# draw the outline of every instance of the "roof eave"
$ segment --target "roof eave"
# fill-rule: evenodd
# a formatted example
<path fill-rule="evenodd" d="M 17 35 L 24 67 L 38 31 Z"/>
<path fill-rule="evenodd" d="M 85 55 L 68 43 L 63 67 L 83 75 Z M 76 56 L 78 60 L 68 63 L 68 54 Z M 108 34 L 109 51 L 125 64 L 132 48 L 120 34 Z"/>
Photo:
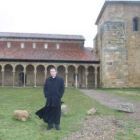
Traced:
<path fill-rule="evenodd" d="M 12 36 L 14 37 L 8 36 L 0 36 L 0 38 L 4 38 L 8 39 L 12 38 L 19 39 L 37 39 L 50 40 L 66 40 L 79 41 L 85 41 L 85 39 L 71 39 L 61 38 L 63 39 L 57 38 L 47 38 L 33 37 L 22 37 L 18 36 L 20 37 L 16 37 Z"/>
<path fill-rule="evenodd" d="M 97 25 L 100 19 L 100 18 L 102 15 L 107 5 L 107 4 L 106 0 L 102 7 L 100 12 L 95 23 L 95 25 Z"/>
<path fill-rule="evenodd" d="M 21 39 L 45 39 L 50 40 L 48 39 L 53 40 L 72 40 L 81 41 L 85 41 L 85 38 L 81 35 L 73 35 L 57 34 L 47 34 L 31 33 L 23 33 L 7 32 L 0 32 L 0 38 L 13 38 L 18 39 L 16 38 Z"/>
<path fill-rule="evenodd" d="M 8 59 L 0 58 L 0 62 L 4 61 L 5 63 L 5 61 L 10 62 L 14 62 L 12 61 L 17 62 L 50 62 L 54 63 L 52 62 L 56 63 L 54 62 L 63 63 L 94 63 L 99 64 L 100 62 L 100 60 L 83 60 L 85 61 L 79 60 L 47 60 L 39 59 L 41 60 L 31 59 Z"/>

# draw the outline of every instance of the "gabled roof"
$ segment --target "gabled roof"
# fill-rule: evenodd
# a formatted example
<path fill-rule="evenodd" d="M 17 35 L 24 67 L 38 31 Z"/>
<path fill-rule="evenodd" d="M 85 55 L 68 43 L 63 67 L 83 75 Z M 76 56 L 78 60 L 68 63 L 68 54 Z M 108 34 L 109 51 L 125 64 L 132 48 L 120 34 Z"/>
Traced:
<path fill-rule="evenodd" d="M 70 35 L 56 34 L 45 34 L 31 33 L 20 33 L 6 32 L 0 32 L 0 38 L 27 38 L 31 39 L 29 38 L 34 39 L 46 39 L 61 40 L 72 40 L 83 41 L 86 39 L 81 35 Z"/>
<path fill-rule="evenodd" d="M 94 23 L 97 25 L 106 7 L 109 3 L 122 3 L 135 4 L 140 4 L 140 0 L 105 0 L 105 1 L 104 5 L 103 5 L 98 17 L 97 18 L 96 22 Z"/>

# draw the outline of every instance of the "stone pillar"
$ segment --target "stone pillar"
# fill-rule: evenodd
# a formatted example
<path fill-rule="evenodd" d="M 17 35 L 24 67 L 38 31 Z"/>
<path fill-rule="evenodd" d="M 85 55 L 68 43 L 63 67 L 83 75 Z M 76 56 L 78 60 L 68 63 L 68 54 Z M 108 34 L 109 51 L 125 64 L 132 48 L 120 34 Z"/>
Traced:
<path fill-rule="evenodd" d="M 45 80 L 46 82 L 47 74 L 47 67 L 45 67 L 45 72 L 44 70 L 45 76 Z"/>
<path fill-rule="evenodd" d="M 46 68 L 44 72 L 45 74 L 45 81 L 47 77 L 47 71 Z"/>
<path fill-rule="evenodd" d="M 24 88 L 26 85 L 26 70 L 24 68 Z"/>
<path fill-rule="evenodd" d="M 35 67 L 34 72 L 34 87 L 36 87 L 36 77 L 37 71 Z"/>
<path fill-rule="evenodd" d="M 77 90 L 78 84 L 78 78 L 77 77 L 78 73 L 76 69 L 75 76 L 75 86 Z"/>
<path fill-rule="evenodd" d="M 13 87 L 15 87 L 15 70 L 11 71 L 13 72 Z"/>
<path fill-rule="evenodd" d="M 98 72 L 97 71 L 97 67 L 95 67 L 95 72 L 94 70 L 95 78 L 95 90 L 97 87 L 97 76 Z"/>
<path fill-rule="evenodd" d="M 4 72 L 6 71 L 2 70 L 2 87 L 4 87 Z"/>
<path fill-rule="evenodd" d="M 44 80 L 46 80 L 47 74 L 46 70 L 45 73 L 44 71 L 45 75 Z"/>
<path fill-rule="evenodd" d="M 66 78 L 65 76 L 66 81 L 65 86 L 68 87 L 68 72 L 67 70 L 65 74 Z"/>
<path fill-rule="evenodd" d="M 86 90 L 88 87 L 88 72 L 87 67 L 85 72 L 86 78 Z"/>
<path fill-rule="evenodd" d="M 102 71 L 101 67 L 99 67 L 99 71 L 100 77 L 99 76 L 100 79 L 99 86 L 102 87 L 102 75 L 101 71 Z"/>

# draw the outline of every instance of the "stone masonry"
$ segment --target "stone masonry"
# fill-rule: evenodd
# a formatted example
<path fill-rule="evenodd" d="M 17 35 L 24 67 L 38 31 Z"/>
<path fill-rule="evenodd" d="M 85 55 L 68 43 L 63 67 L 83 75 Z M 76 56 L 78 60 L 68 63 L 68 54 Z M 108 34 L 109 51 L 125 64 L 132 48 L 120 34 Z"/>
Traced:
<path fill-rule="evenodd" d="M 112 0 L 114 1 L 106 0 L 97 19 L 96 24 L 98 28 L 98 32 L 97 35 L 94 40 L 95 47 L 95 51 L 100 57 L 101 62 L 100 77 L 102 87 L 140 87 L 140 62 L 139 64 L 140 56 L 140 21 L 139 23 L 140 15 L 140 1 L 123 1 L 125 0 L 120 1 Z M 134 30 L 134 19 L 137 19 L 137 25 L 138 30 Z"/>
<path fill-rule="evenodd" d="M 127 50 L 125 44 L 126 40 L 125 39 L 125 35 L 124 33 L 125 27 L 123 22 L 106 22 L 102 25 L 101 29 L 101 33 L 100 35 L 102 39 L 102 49 L 101 53 L 102 57 L 102 79 L 103 85 L 101 86 L 110 87 L 119 87 L 123 86 L 123 87 L 128 85 L 127 76 L 128 76 L 128 72 L 127 55 Z"/>

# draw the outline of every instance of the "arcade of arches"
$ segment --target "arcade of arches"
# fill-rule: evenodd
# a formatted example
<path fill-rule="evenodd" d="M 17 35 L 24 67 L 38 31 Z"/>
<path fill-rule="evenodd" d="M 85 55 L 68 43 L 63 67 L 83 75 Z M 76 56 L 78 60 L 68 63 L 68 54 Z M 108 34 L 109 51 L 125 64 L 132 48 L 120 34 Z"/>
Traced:
<path fill-rule="evenodd" d="M 55 67 L 57 69 L 58 75 L 64 79 L 65 85 L 66 87 L 85 88 L 96 88 L 100 86 L 100 69 L 99 64 L 80 64 L 60 63 L 31 63 L 23 62 L 19 63 L 13 62 L 9 62 L 5 63 L 1 63 L 0 66 L 0 86 L 4 87 L 4 86 L 23 87 L 31 86 L 32 87 L 43 86 L 46 78 L 50 76 L 50 71 L 49 71 L 51 67 Z"/>

